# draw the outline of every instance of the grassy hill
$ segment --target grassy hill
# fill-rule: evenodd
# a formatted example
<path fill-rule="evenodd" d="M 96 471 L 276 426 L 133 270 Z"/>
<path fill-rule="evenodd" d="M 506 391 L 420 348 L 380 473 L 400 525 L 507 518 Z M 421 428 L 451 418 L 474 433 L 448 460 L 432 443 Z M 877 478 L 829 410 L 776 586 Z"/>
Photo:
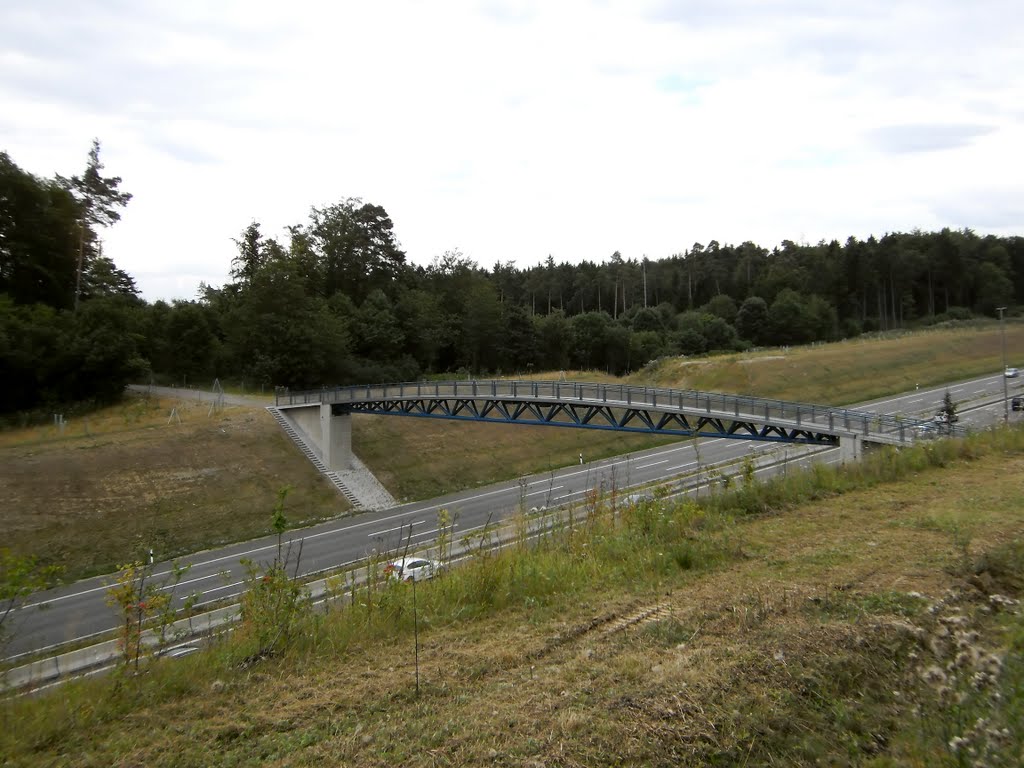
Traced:
<path fill-rule="evenodd" d="M 0 755 L 12 766 L 149 766 L 724 765 L 1017 766 L 1024 757 L 1024 623 L 1019 602 L 1024 585 L 1024 430 L 1015 429 L 877 454 L 852 467 L 796 473 L 693 503 L 666 499 L 610 511 L 608 499 L 591 499 L 595 515 L 586 523 L 493 555 L 482 548 L 469 562 L 413 592 L 407 585 L 364 591 L 303 615 L 291 642 L 260 658 L 252 655 L 259 627 L 248 622 L 204 653 L 94 680 L 80 681 L 38 698 L 13 699 L 1 704 Z"/>

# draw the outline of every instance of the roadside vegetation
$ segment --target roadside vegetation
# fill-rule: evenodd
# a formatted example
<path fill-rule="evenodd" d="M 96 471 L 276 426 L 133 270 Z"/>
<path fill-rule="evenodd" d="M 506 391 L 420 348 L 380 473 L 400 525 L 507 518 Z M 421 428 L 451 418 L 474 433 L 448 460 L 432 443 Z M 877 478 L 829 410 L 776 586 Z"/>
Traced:
<path fill-rule="evenodd" d="M 627 506 L 615 495 L 590 497 L 590 514 L 535 541 L 524 538 L 498 553 L 487 546 L 491 531 L 470 542 L 470 559 L 429 583 L 362 586 L 324 606 L 272 597 L 288 580 L 274 581 L 240 627 L 197 655 L 133 666 L 104 678 L 73 682 L 51 693 L 4 701 L 0 748 L 9 765 L 444 765 L 485 764 L 810 765 L 1019 765 L 1024 752 L 1024 626 L 1019 603 L 1024 585 L 1024 508 L 1019 475 L 1024 466 L 1024 430 L 1003 429 L 961 440 L 934 441 L 911 449 L 878 452 L 848 468 L 821 467 L 691 501 L 661 498 Z M 285 603 L 284 613 L 264 610 Z"/>
<path fill-rule="evenodd" d="M 36 557 L 45 565 L 61 565 L 67 579 L 112 571 L 119 564 L 146 558 L 151 547 L 159 561 L 225 543 L 271 533 L 265 513 L 282 485 L 292 486 L 289 502 L 294 525 L 310 524 L 349 512 L 347 504 L 296 449 L 262 407 L 229 406 L 219 410 L 187 399 L 130 396 L 106 409 L 65 415 L 63 427 L 53 423 L 0 431 L 0 458 L 5 468 L 5 482 L 0 485 L 0 515 L 5 527 L 5 545 L 22 557 Z M 633 384 L 728 392 L 833 404 L 841 404 L 999 370 L 1000 332 L 996 326 L 936 330 L 818 346 L 709 357 L 697 360 L 665 359 L 624 381 Z M 575 464 L 581 452 L 587 461 L 668 443 L 667 438 L 575 429 L 456 423 L 395 417 L 354 416 L 354 450 L 398 500 L 415 500 Z M 565 379 L 614 382 L 624 380 L 588 371 L 564 371 Z M 1024 329 L 1007 328 L 1008 344 L 1024 347 Z M 558 379 L 562 372 L 540 372 L 536 378 Z M 1010 394 L 1020 393 L 1020 379 L 1013 379 Z"/>

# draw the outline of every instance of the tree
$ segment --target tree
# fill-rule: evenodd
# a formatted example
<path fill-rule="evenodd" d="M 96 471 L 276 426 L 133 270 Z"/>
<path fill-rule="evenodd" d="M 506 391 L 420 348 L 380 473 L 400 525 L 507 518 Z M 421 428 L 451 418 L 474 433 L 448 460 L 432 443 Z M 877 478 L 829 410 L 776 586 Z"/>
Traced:
<path fill-rule="evenodd" d="M 806 302 L 806 312 L 811 326 L 812 340 L 831 341 L 837 339 L 838 329 L 838 322 L 836 309 L 827 301 L 820 296 L 812 295 Z"/>
<path fill-rule="evenodd" d="M 477 277 L 474 281 L 465 297 L 464 312 L 462 320 L 462 344 L 461 357 L 471 371 L 494 370 L 497 360 L 498 336 L 502 333 L 501 324 L 501 308 L 494 285 L 482 277 Z"/>
<path fill-rule="evenodd" d="M 947 430 L 951 429 L 951 426 L 958 421 L 957 409 L 949 390 L 946 389 L 943 400 L 943 404 L 937 414 L 941 423 L 944 424 Z"/>
<path fill-rule="evenodd" d="M 30 408 L 46 402 L 59 400 L 57 389 L 60 385 L 59 363 L 66 341 L 68 323 L 65 317 L 49 306 L 40 303 L 24 305 L 15 304 L 9 296 L 0 294 L 0 358 L 3 362 L 4 399 L 0 403 L 0 410 L 7 412 Z"/>
<path fill-rule="evenodd" d="M 88 270 L 83 274 L 80 289 L 80 295 L 83 300 L 98 298 L 119 296 L 133 301 L 138 299 L 138 290 L 133 279 L 129 274 L 117 267 L 111 259 L 105 256 L 99 255 L 91 260 Z"/>
<path fill-rule="evenodd" d="M 780 345 L 800 344 L 812 341 L 814 337 L 813 324 L 813 319 L 808 313 L 806 303 L 802 296 L 792 289 L 786 288 L 779 292 L 769 309 L 768 318 L 768 325 L 771 342 Z"/>
<path fill-rule="evenodd" d="M 716 294 L 708 303 L 701 307 L 701 311 L 707 313 L 718 316 L 731 325 L 735 323 L 738 312 L 737 306 L 735 301 L 732 297 L 725 294 Z"/>
<path fill-rule="evenodd" d="M 659 333 L 665 331 L 662 315 L 656 309 L 640 307 L 632 314 L 631 321 L 632 329 L 636 332 L 652 331 Z"/>
<path fill-rule="evenodd" d="M 606 370 L 613 375 L 621 375 L 627 373 L 630 369 L 633 361 L 631 343 L 632 332 L 627 327 L 620 323 L 613 322 L 606 327 L 604 333 L 605 348 L 604 355 Z"/>
<path fill-rule="evenodd" d="M 673 343 L 680 353 L 684 355 L 702 354 L 708 350 L 708 341 L 704 332 L 704 318 L 701 313 L 694 311 L 686 311 L 677 316 L 676 323 L 678 330 L 673 336 Z"/>
<path fill-rule="evenodd" d="M 167 353 L 166 361 L 167 366 L 161 371 L 172 374 L 177 378 L 185 376 L 194 377 L 210 373 L 218 345 L 218 341 L 214 332 L 212 314 L 209 308 L 197 302 L 176 301 L 166 321 Z"/>
<path fill-rule="evenodd" d="M 499 364 L 502 370 L 521 372 L 529 370 L 534 364 L 537 357 L 537 340 L 536 329 L 526 309 L 511 302 L 503 302 L 501 306 L 501 315 L 500 320 L 501 330 L 498 342 Z"/>
<path fill-rule="evenodd" d="M 231 276 L 244 285 L 250 283 L 263 265 L 265 260 L 265 250 L 259 222 L 253 220 L 246 228 L 238 239 L 234 240 L 238 252 L 232 262 L 231 269 Z"/>
<path fill-rule="evenodd" d="M 272 262 L 260 271 L 249 287 L 226 301 L 226 311 L 222 321 L 226 342 L 231 350 L 235 370 L 259 383 L 295 387 L 309 387 L 344 382 L 351 365 L 348 321 L 331 310 L 328 301 L 307 292 L 307 281 L 289 262 Z"/>
<path fill-rule="evenodd" d="M 737 313 L 735 326 L 740 337 L 758 345 L 765 343 L 767 335 L 768 306 L 764 299 L 758 296 L 751 296 L 744 300 Z"/>
<path fill-rule="evenodd" d="M 405 265 L 405 254 L 398 246 L 393 230 L 393 223 L 383 207 L 363 202 L 357 198 L 349 198 L 323 209 L 312 208 L 311 223 L 307 231 L 310 244 L 318 258 L 320 290 L 326 298 L 337 292 L 344 292 L 357 304 L 361 304 L 368 294 L 377 288 L 392 296 Z"/>
<path fill-rule="evenodd" d="M 569 363 L 569 353 L 573 340 L 572 326 L 562 312 L 554 312 L 548 315 L 534 315 L 534 321 L 537 331 L 540 360 L 539 365 L 544 368 L 558 370 L 566 368 Z"/>
<path fill-rule="evenodd" d="M 661 335 L 653 331 L 641 331 L 632 333 L 630 340 L 630 345 L 632 362 L 637 366 L 643 366 L 661 356 L 663 352 L 664 346 Z"/>
<path fill-rule="evenodd" d="M 1012 282 L 1001 268 L 993 263 L 986 262 L 978 265 L 977 271 L 975 311 L 991 316 L 995 314 L 997 307 L 1010 305 L 1014 292 L 1014 287 Z"/>
<path fill-rule="evenodd" d="M 356 312 L 351 328 L 356 342 L 356 349 L 359 354 L 370 359 L 386 362 L 397 358 L 404 345 L 402 330 L 391 303 L 382 291 L 374 290 L 366 299 Z"/>
<path fill-rule="evenodd" d="M 394 311 L 405 341 L 404 353 L 412 356 L 423 370 L 432 371 L 436 369 L 440 353 L 446 342 L 446 330 L 445 315 L 440 298 L 436 294 L 420 289 L 402 290 L 395 303 Z"/>
<path fill-rule="evenodd" d="M 301 564 L 302 540 L 294 554 L 290 543 L 284 547 L 283 535 L 289 524 L 284 513 L 285 501 L 291 487 L 280 488 L 272 516 L 272 526 L 277 536 L 276 556 L 270 564 L 259 564 L 248 558 L 242 558 L 240 562 L 245 570 L 244 584 L 245 588 L 240 599 L 240 614 L 242 630 L 254 645 L 253 653 L 248 657 L 248 661 L 263 659 L 288 646 L 295 639 L 298 628 L 307 616 L 311 607 L 309 591 L 298 579 Z"/>
<path fill-rule="evenodd" d="M 0 293 L 6 293 L 18 304 L 43 303 L 56 308 L 70 308 L 74 302 L 75 266 L 77 246 L 77 205 L 70 192 L 55 182 L 42 180 L 20 169 L 5 152 L 0 152 Z"/>
<path fill-rule="evenodd" d="M 149 374 L 149 364 L 138 351 L 142 338 L 138 325 L 141 319 L 134 307 L 122 299 L 116 297 L 93 300 L 84 305 L 74 320 L 64 351 L 62 364 L 65 371 L 61 378 L 62 402 L 91 399 L 103 403 L 112 403 L 120 398 L 127 384 L 144 379 Z"/>
<path fill-rule="evenodd" d="M 100 174 L 104 167 L 99 158 L 100 150 L 100 143 L 98 139 L 93 139 L 85 172 L 80 176 L 74 176 L 69 180 L 59 176 L 57 178 L 74 197 L 78 204 L 79 212 L 79 240 L 76 285 L 74 307 L 77 312 L 80 296 L 83 271 L 85 267 L 86 245 L 98 239 L 95 227 L 108 227 L 120 220 L 119 208 L 124 208 L 132 198 L 131 193 L 121 192 L 117 189 L 123 180 L 119 177 L 104 177 Z"/>
<path fill-rule="evenodd" d="M 702 312 L 700 314 L 701 330 L 706 341 L 707 349 L 723 351 L 735 349 L 737 341 L 737 336 L 734 328 L 720 316 Z"/>
<path fill-rule="evenodd" d="M 606 330 L 612 323 L 610 316 L 604 312 L 589 312 L 574 316 L 570 322 L 572 329 L 572 346 L 571 361 L 573 365 L 581 369 L 604 368 L 605 362 L 603 355 L 606 343 Z"/>

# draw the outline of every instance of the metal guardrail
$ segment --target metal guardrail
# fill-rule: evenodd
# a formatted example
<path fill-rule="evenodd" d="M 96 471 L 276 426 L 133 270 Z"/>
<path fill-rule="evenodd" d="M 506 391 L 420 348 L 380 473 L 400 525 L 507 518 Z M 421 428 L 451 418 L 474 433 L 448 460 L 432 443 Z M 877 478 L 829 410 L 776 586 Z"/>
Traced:
<path fill-rule="evenodd" d="M 914 418 L 873 413 L 869 411 L 746 396 L 630 385 L 575 382 L 515 380 L 469 380 L 465 381 L 411 382 L 326 388 L 296 392 L 280 391 L 275 396 L 276 404 L 283 407 L 321 403 L 339 403 L 426 397 L 482 398 L 546 400 L 648 408 L 664 411 L 700 412 L 766 422 L 781 421 L 798 424 L 814 424 L 830 430 L 837 430 L 904 441 L 913 440 L 913 428 L 931 422 Z M 963 428 L 954 427 L 948 431 L 953 434 L 964 434 Z"/>

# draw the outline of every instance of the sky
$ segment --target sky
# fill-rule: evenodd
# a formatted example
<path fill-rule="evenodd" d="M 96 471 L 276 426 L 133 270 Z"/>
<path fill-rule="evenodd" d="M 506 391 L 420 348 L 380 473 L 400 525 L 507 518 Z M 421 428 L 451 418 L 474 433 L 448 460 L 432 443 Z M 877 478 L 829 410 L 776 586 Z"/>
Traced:
<path fill-rule="evenodd" d="M 479 264 L 604 261 L 616 250 L 626 258 L 665 258 L 712 240 L 774 247 L 784 240 L 810 243 L 898 231 L 972 228 L 977 234 L 1024 235 L 1024 16 L 1017 0 L 433 0 L 289 0 L 4 0 L 0 5 L 0 147 L 23 169 L 43 177 L 82 173 L 93 137 L 100 139 L 104 175 L 123 177 L 121 189 L 134 195 L 119 223 L 103 233 L 105 253 L 132 276 L 146 300 L 194 299 L 201 283 L 219 287 L 228 281 L 237 236 L 254 220 L 265 234 L 283 238 L 287 226 L 308 222 L 309 212 L 353 197 L 385 207 L 409 262 L 426 265 L 443 252 L 458 250 Z"/>

